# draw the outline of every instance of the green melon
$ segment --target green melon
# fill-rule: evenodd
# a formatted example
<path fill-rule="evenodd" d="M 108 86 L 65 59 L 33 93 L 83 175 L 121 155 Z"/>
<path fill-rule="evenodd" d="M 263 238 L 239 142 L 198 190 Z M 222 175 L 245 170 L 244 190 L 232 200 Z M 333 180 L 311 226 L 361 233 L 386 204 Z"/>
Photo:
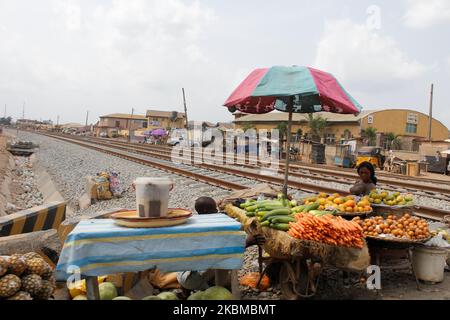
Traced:
<path fill-rule="evenodd" d="M 232 293 L 227 289 L 219 286 L 215 286 L 208 289 L 203 293 L 202 298 L 204 300 L 233 300 L 233 298 Z"/>
<path fill-rule="evenodd" d="M 141 299 L 143 300 L 163 300 L 158 296 L 151 295 L 153 296 L 148 296 Z"/>
<path fill-rule="evenodd" d="M 106 282 L 99 284 L 100 301 L 101 300 L 112 300 L 118 296 L 117 290 L 113 283 L 107 282 Z"/>
<path fill-rule="evenodd" d="M 174 293 L 170 292 L 163 292 L 159 294 L 158 293 L 158 297 L 162 298 L 160 299 L 163 300 L 179 300 L 177 296 Z"/>
<path fill-rule="evenodd" d="M 203 291 L 200 291 L 196 292 L 190 295 L 187 300 L 203 300 L 204 291 L 203 293 Z"/>
<path fill-rule="evenodd" d="M 119 296 L 113 299 L 111 300 L 133 300 L 131 298 L 124 296 Z"/>

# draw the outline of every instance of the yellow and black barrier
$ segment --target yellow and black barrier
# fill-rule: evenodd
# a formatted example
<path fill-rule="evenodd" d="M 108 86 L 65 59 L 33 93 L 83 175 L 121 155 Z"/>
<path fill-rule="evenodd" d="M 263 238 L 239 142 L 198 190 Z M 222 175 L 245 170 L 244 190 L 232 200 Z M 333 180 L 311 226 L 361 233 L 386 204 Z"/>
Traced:
<path fill-rule="evenodd" d="M 66 202 L 53 202 L 46 205 L 36 207 L 18 212 L 4 217 L 0 217 L 0 237 L 4 237 L 14 235 L 54 229 L 58 229 L 60 225 L 66 218 Z"/>

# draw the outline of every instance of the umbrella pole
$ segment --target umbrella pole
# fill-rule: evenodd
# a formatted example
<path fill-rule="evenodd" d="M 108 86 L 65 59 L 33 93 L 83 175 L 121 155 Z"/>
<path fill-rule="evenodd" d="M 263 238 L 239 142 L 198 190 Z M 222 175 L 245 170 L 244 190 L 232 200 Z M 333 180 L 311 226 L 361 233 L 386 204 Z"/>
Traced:
<path fill-rule="evenodd" d="M 287 199 L 288 193 L 288 177 L 289 171 L 290 155 L 291 133 L 292 124 L 293 108 L 293 97 L 290 97 L 288 103 L 287 107 L 289 112 L 288 126 L 287 129 L 287 144 L 286 142 L 287 148 L 286 155 L 285 168 L 285 172 L 283 188 L 283 193 L 286 197 Z"/>

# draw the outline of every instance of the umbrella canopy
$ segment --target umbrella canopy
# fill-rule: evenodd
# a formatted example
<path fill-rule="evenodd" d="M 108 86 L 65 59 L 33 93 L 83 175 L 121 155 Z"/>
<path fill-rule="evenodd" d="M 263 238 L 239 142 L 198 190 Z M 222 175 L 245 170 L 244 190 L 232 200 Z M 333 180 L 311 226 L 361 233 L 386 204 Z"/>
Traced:
<path fill-rule="evenodd" d="M 293 97 L 293 112 L 300 113 L 308 113 L 324 111 L 329 112 L 349 114 L 357 114 L 363 109 L 356 100 L 346 92 L 333 75 L 313 68 L 297 66 L 289 67 L 276 66 L 271 68 L 263 68 L 254 70 L 236 89 L 227 100 L 224 105 L 228 107 L 233 107 L 242 112 L 247 113 L 267 113 L 276 110 L 287 112 L 288 99 Z"/>
<path fill-rule="evenodd" d="M 289 117 L 287 135 L 287 150 L 283 193 L 287 196 L 288 183 L 289 155 L 291 135 L 292 113 L 311 113 L 323 111 L 327 112 L 349 114 L 359 114 L 362 109 L 361 105 L 351 96 L 345 90 L 335 77 L 328 73 L 310 67 L 294 66 L 290 67 L 274 66 L 276 67 L 256 69 L 238 86 L 224 104 L 232 112 L 238 110 L 245 113 L 257 114 L 270 112 L 274 110 L 289 112 Z"/>
<path fill-rule="evenodd" d="M 152 131 L 151 134 L 153 136 L 165 136 L 167 135 L 167 131 L 163 129 L 156 129 Z"/>

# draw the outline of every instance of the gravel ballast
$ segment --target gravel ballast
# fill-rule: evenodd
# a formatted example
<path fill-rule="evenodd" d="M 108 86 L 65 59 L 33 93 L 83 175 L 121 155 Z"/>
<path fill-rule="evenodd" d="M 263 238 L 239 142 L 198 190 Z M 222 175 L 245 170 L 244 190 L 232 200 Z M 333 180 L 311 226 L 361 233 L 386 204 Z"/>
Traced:
<path fill-rule="evenodd" d="M 216 199 L 226 196 L 229 191 L 197 181 L 175 175 L 99 152 L 79 146 L 36 134 L 21 132 L 19 138 L 34 142 L 40 145 L 40 149 L 36 154 L 40 163 L 48 172 L 73 211 L 75 215 L 84 215 L 115 208 L 135 208 L 135 195 L 131 187 L 134 180 L 138 177 L 168 177 L 174 182 L 175 186 L 171 193 L 169 207 L 194 209 L 195 199 L 202 196 L 210 196 Z M 85 176 L 94 176 L 100 171 L 111 171 L 120 173 L 119 177 L 122 187 L 126 190 L 121 198 L 98 202 L 85 210 L 80 210 L 78 206 L 78 200 L 85 191 Z"/>

